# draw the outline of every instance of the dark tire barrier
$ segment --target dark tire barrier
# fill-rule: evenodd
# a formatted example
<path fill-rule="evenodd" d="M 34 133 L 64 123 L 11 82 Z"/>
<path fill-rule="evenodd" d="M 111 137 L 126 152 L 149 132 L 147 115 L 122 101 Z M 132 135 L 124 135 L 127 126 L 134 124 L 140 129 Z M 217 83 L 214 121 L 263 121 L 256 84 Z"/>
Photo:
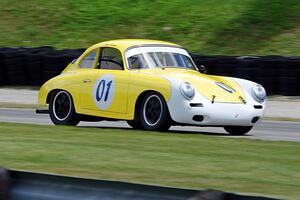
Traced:
<path fill-rule="evenodd" d="M 191 53 L 194 60 L 199 69 L 202 69 L 201 65 L 206 66 L 208 74 L 217 75 L 237 77 L 247 79 L 261 84 L 266 88 L 268 95 L 280 95 L 295 96 L 300 95 L 300 57 L 265 56 L 207 56 Z M 7 85 L 41 86 L 44 82 L 57 75 L 74 59 L 78 57 L 83 53 L 85 49 L 78 49 L 72 50 L 68 49 L 62 50 L 56 50 L 48 46 L 32 48 L 0 48 L 0 86 Z"/>
<path fill-rule="evenodd" d="M 12 85 L 41 86 L 45 82 L 51 78 L 61 73 L 62 70 L 74 59 L 81 55 L 84 51 L 84 49 L 72 50 L 54 50 L 52 47 L 46 46 L 42 47 L 32 48 L 0 48 L 0 86 L 7 85 Z"/>
<path fill-rule="evenodd" d="M 258 63 L 257 70 L 257 75 L 258 79 L 257 82 L 264 86 L 268 92 L 269 95 L 278 94 L 278 86 L 279 88 L 278 82 L 278 78 L 276 78 L 280 76 L 281 67 L 282 69 L 284 59 L 282 57 L 276 56 L 266 56 L 260 58 Z"/>
<path fill-rule="evenodd" d="M 281 69 L 279 78 L 277 79 L 278 83 L 278 93 L 284 95 L 289 95 L 293 96 L 296 95 L 300 95 L 300 58 L 298 57 L 290 57 L 283 60 L 282 67 Z"/>
<path fill-rule="evenodd" d="M 293 57 L 271 56 L 240 56 L 236 57 L 222 56 L 210 56 L 210 57 L 193 54 L 191 54 L 196 64 L 200 68 L 201 65 L 207 66 L 208 70 L 208 74 L 221 75 L 225 76 L 229 76 L 247 79 L 259 83 L 265 87 L 268 95 L 277 95 L 296 96 L 300 96 L 300 57 Z"/>
<path fill-rule="evenodd" d="M 257 57 L 241 56 L 243 57 L 237 57 L 238 63 L 237 67 L 236 68 L 236 77 L 247 79 L 251 80 L 255 82 L 258 82 L 259 78 L 258 80 L 257 70 L 258 68 L 257 66 L 259 62 L 259 58 Z"/>
<path fill-rule="evenodd" d="M 276 200 L 276 199 L 264 197 L 244 195 L 237 194 L 214 190 L 199 190 L 175 188 L 137 184 L 117 181 L 101 180 L 73 177 L 69 177 L 57 175 L 42 174 L 29 172 L 15 171 L 10 171 L 12 182 L 9 192 L 10 192 L 11 200 L 38 200 L 42 199 L 53 200 L 64 200 L 68 199 L 77 200 L 87 199 L 110 200 L 130 200 L 134 199 L 145 200 L 222 200 Z"/>
<path fill-rule="evenodd" d="M 4 84 L 13 85 L 19 84 L 24 86 L 25 82 L 25 76 L 24 76 L 22 67 L 23 59 L 21 55 L 22 53 L 22 49 L 15 49 L 3 48 L 0 55 L 1 61 L 1 73 L 3 73 L 2 77 L 4 77 L 4 81 L 3 79 Z"/>
<path fill-rule="evenodd" d="M 10 180 L 10 176 L 9 172 L 5 169 L 4 168 L 0 168 L 0 199 L 3 200 L 9 200 L 9 190 L 11 182 Z"/>

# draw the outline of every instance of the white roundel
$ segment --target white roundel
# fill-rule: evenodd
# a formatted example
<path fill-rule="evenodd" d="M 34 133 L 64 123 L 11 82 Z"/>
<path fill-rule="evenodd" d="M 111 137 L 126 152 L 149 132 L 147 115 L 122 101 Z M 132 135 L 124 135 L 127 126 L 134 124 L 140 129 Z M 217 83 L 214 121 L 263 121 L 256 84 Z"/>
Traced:
<path fill-rule="evenodd" d="M 115 83 L 113 75 L 107 74 L 109 75 L 104 75 L 99 78 L 96 82 L 93 89 L 93 98 L 96 105 L 100 110 L 107 110 L 112 103 L 114 99 L 115 91 Z"/>

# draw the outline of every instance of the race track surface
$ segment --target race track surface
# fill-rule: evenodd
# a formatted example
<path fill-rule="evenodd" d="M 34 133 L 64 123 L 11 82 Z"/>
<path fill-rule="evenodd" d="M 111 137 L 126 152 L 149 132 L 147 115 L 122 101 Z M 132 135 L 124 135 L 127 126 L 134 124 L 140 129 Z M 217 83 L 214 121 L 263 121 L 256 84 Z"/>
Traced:
<path fill-rule="evenodd" d="M 210 135 L 218 137 L 232 137 L 236 138 L 238 137 L 250 139 L 272 140 L 277 141 L 291 141 L 300 142 L 300 122 L 290 122 L 268 121 L 264 121 L 255 127 L 245 136 L 229 136 L 222 128 L 208 127 L 201 127 L 175 126 L 171 127 L 170 132 L 171 133 L 195 134 Z M 35 110 L 31 109 L 12 109 L 0 108 L 0 122 L 8 122 L 25 123 L 34 124 L 49 125 L 53 125 L 50 119 L 48 114 L 35 114 Z M 79 126 L 87 127 L 91 126 L 96 127 L 102 127 L 125 128 L 130 128 L 125 121 L 120 121 L 113 122 L 107 121 L 103 121 L 101 122 L 81 122 Z"/>

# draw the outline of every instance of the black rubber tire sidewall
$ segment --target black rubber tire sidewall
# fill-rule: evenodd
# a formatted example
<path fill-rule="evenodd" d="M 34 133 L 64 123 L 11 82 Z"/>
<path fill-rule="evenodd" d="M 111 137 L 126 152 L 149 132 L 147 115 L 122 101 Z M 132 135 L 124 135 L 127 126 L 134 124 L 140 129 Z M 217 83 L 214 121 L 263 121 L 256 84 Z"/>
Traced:
<path fill-rule="evenodd" d="M 68 92 L 61 90 L 59 91 L 53 92 L 50 97 L 49 104 L 49 114 L 52 122 L 56 125 L 71 125 L 76 126 L 80 121 L 75 111 L 75 110 L 72 97 Z M 68 94 L 70 102 L 71 109 L 69 114 L 66 119 L 62 120 L 57 119 L 54 114 L 53 107 L 54 100 L 57 94 L 62 91 Z"/>
<path fill-rule="evenodd" d="M 170 116 L 167 105 L 162 95 L 158 93 L 154 92 L 150 92 L 152 93 L 148 93 L 143 100 L 141 105 L 140 108 L 139 120 L 143 129 L 147 130 L 156 131 L 165 131 L 169 129 L 171 124 Z M 148 125 L 144 118 L 143 113 L 143 108 L 146 101 L 151 95 L 155 95 L 159 97 L 162 104 L 162 114 L 160 119 L 158 123 L 153 126 Z"/>
<path fill-rule="evenodd" d="M 141 125 L 140 121 L 134 120 L 127 120 L 127 124 L 133 128 L 136 129 L 142 129 L 142 125 Z"/>
<path fill-rule="evenodd" d="M 223 128 L 226 130 L 224 131 L 226 131 L 231 135 L 244 135 L 248 133 L 253 127 L 251 126 L 227 126 Z"/>

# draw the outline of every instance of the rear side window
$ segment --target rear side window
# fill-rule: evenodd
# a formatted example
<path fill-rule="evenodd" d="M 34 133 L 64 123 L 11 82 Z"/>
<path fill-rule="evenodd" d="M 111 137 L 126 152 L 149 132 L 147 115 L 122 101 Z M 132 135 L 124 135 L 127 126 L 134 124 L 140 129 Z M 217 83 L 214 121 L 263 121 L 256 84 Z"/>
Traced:
<path fill-rule="evenodd" d="M 97 53 L 97 49 L 96 49 L 92 51 L 87 55 L 85 57 L 81 62 L 79 66 L 81 68 L 92 68 L 94 67 L 94 63 L 96 58 Z"/>

